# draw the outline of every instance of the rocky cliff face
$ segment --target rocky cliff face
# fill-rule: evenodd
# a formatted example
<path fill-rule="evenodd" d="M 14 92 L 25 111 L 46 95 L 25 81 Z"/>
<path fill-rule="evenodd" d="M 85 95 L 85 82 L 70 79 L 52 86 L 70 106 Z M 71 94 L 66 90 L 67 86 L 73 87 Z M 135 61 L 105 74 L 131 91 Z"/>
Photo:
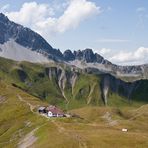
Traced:
<path fill-rule="evenodd" d="M 136 92 L 138 92 L 140 88 L 140 87 L 138 86 L 143 85 L 144 82 L 142 80 L 140 81 L 130 82 L 126 82 L 116 78 L 109 74 L 101 74 L 97 76 L 101 78 L 102 79 L 98 80 L 96 78 L 96 82 L 91 81 L 93 82 L 87 83 L 82 87 L 79 88 L 78 84 L 81 80 L 80 76 L 84 74 L 83 73 L 87 74 L 88 73 L 82 72 L 78 72 L 70 70 L 68 71 L 64 69 L 61 67 L 48 67 L 47 69 L 46 67 L 46 72 L 49 76 L 49 79 L 52 80 L 56 80 L 56 82 L 61 91 L 62 95 L 68 102 L 70 98 L 69 97 L 68 98 L 66 92 L 69 88 L 72 99 L 75 95 L 76 97 L 75 91 L 76 93 L 76 88 L 80 90 L 77 91 L 78 94 L 76 94 L 81 96 L 81 93 L 85 92 L 85 90 L 88 86 L 88 88 L 86 92 L 86 96 L 87 104 L 88 104 L 92 103 L 93 99 L 93 94 L 100 93 L 100 96 L 95 96 L 97 100 L 102 99 L 105 105 L 108 105 L 108 101 L 110 98 L 112 93 L 116 94 L 122 97 L 128 102 L 135 101 L 133 100 L 138 98 L 136 97 L 135 96 Z M 88 74 L 88 77 L 89 78 L 93 77 L 93 75 L 92 74 Z M 89 80 L 86 79 L 84 80 L 89 82 Z M 144 99 L 141 95 L 141 100 Z M 97 87 L 97 89 L 94 88 Z M 76 85 L 77 83 L 77 87 Z"/>
<path fill-rule="evenodd" d="M 25 62 L 15 62 L 4 58 L 0 58 L 0 79 L 5 79 L 11 83 L 16 87 L 25 91 L 42 99 L 46 99 L 49 103 L 57 105 L 66 105 L 71 107 L 69 108 L 84 106 L 88 104 L 95 105 L 120 105 L 127 105 L 132 102 L 136 102 L 138 101 L 141 103 L 145 102 L 146 104 L 148 101 L 148 80 L 141 80 L 133 82 L 126 82 L 119 79 L 111 75 L 102 72 L 95 74 L 91 71 L 84 69 L 84 70 L 69 66 L 70 67 L 65 67 L 65 65 L 59 64 L 58 65 L 53 63 L 52 66 L 48 64 L 44 65 L 40 64 L 33 64 Z"/>
<path fill-rule="evenodd" d="M 65 94 L 65 90 L 67 85 L 71 91 L 71 94 L 73 94 L 73 90 L 77 79 L 78 77 L 78 73 L 74 71 L 67 71 L 60 67 L 49 67 L 47 68 L 46 69 L 46 73 L 49 77 L 49 78 L 52 82 L 53 80 L 57 82 L 56 83 L 60 89 L 62 94 L 64 98 L 68 101 L 68 99 Z"/>
<path fill-rule="evenodd" d="M 59 50 L 54 49 L 49 45 L 45 39 L 35 32 L 28 28 L 24 27 L 21 25 L 15 23 L 9 20 L 4 14 L 0 13 L 0 44 L 3 44 L 11 39 L 12 39 L 17 43 L 22 46 L 30 49 L 34 51 L 36 51 L 43 54 L 43 55 L 48 56 L 51 58 L 55 57 L 59 57 L 63 55 L 62 54 Z"/>
<path fill-rule="evenodd" d="M 87 49 L 83 50 L 82 51 L 80 50 L 72 52 L 70 50 L 66 50 L 63 54 L 65 60 L 68 61 L 79 60 L 83 61 L 87 63 L 93 63 L 97 62 L 95 63 L 106 64 L 110 64 L 110 62 L 106 60 L 101 56 L 98 54 L 93 52 L 92 49 Z"/>
<path fill-rule="evenodd" d="M 125 80 L 129 81 L 131 77 L 131 81 L 137 80 L 140 79 L 147 79 L 148 77 L 148 66 L 147 64 L 143 65 L 133 66 L 120 66 L 113 64 L 98 54 L 93 52 L 92 49 L 86 49 L 84 50 L 80 50 L 72 52 L 70 50 L 66 50 L 63 55 L 65 61 L 69 62 L 69 63 L 82 69 L 87 69 L 92 72 L 99 73 L 102 71 L 102 72 L 109 73 L 119 78 L 123 78 Z"/>
<path fill-rule="evenodd" d="M 125 97 L 129 102 L 133 97 L 133 95 L 136 89 L 137 89 L 140 82 L 141 81 L 129 82 L 125 82 L 112 76 L 107 74 L 108 75 L 104 75 L 102 81 L 101 80 L 102 96 L 105 103 L 106 104 L 107 104 L 109 96 L 110 91 L 111 92 L 115 92 L 113 93 L 120 94 L 118 95 Z"/>

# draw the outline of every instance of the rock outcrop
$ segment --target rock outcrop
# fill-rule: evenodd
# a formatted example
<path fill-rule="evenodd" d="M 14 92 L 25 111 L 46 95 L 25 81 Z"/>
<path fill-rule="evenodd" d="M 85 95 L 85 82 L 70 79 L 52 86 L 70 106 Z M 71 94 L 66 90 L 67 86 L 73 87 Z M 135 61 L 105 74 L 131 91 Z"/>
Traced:
<path fill-rule="evenodd" d="M 127 100 L 127 102 L 130 102 L 133 98 L 133 100 L 135 99 L 134 96 L 137 91 L 139 91 L 139 86 L 144 84 L 143 80 L 132 82 L 126 82 L 116 78 L 113 76 L 109 74 L 100 74 L 97 76 L 101 77 L 100 81 L 96 82 L 92 82 L 91 84 L 87 84 L 90 86 L 88 86 L 89 88 L 86 93 L 87 93 L 87 104 L 90 104 L 92 100 L 92 97 L 93 93 L 97 93 L 94 91 L 96 91 L 95 87 L 97 86 L 98 87 L 97 91 L 101 93 L 101 98 L 105 105 L 109 104 L 108 103 L 108 99 L 109 99 L 111 94 L 113 93 L 118 95 Z M 46 67 L 46 72 L 51 80 L 55 80 L 56 82 L 56 83 L 60 89 L 63 96 L 68 102 L 69 98 L 67 98 L 66 93 L 67 89 L 71 91 L 69 93 L 72 95 L 70 96 L 74 96 L 74 92 L 75 84 L 78 83 L 79 79 L 79 75 L 83 74 L 81 73 L 70 70 L 66 70 L 61 67 L 48 67 L 47 69 Z M 82 87 L 79 91 L 80 94 L 86 89 Z M 99 88 L 100 85 L 100 90 Z"/>

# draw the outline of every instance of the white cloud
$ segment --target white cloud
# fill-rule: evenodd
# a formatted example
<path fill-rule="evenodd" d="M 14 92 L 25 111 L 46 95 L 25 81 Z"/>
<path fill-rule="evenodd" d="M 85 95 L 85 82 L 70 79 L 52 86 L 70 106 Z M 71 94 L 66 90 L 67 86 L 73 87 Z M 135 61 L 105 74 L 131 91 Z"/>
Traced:
<path fill-rule="evenodd" d="M 95 42 L 104 43 L 120 43 L 129 42 L 131 40 L 119 39 L 99 39 Z"/>
<path fill-rule="evenodd" d="M 143 64 L 148 63 L 148 48 L 142 47 L 138 48 L 137 50 L 133 51 L 122 51 L 124 50 L 117 52 L 116 52 L 112 49 L 108 49 L 104 48 L 100 50 L 96 50 L 98 51 L 96 52 L 100 54 L 113 63 L 118 64 L 124 65 L 128 65 Z"/>
<path fill-rule="evenodd" d="M 148 48 L 143 47 L 139 47 L 137 50 L 131 51 L 119 50 L 119 52 L 115 51 L 116 50 L 105 48 L 100 49 L 102 50 L 96 50 L 94 51 L 101 55 L 105 58 L 113 63 L 122 65 L 135 65 L 144 64 L 148 64 Z"/>
<path fill-rule="evenodd" d="M 4 13 L 11 7 L 9 6 L 11 5 L 7 4 L 5 5 L 0 8 L 0 12 Z"/>
<path fill-rule="evenodd" d="M 52 7 L 48 5 L 50 4 L 39 4 L 35 2 L 28 2 L 23 4 L 19 11 L 11 12 L 7 12 L 6 15 L 12 20 L 25 26 L 29 27 L 42 35 L 47 39 L 56 33 L 62 33 L 70 29 L 76 28 L 80 23 L 91 16 L 101 13 L 100 7 L 96 6 L 94 2 L 91 2 L 87 0 L 71 0 L 67 2 L 69 3 L 63 3 L 63 8 L 64 6 L 65 10 L 61 16 L 57 17 L 54 16 L 56 10 L 54 8 L 56 7 Z"/>
<path fill-rule="evenodd" d="M 74 28 L 78 26 L 80 22 L 88 18 L 88 17 L 93 15 L 99 12 L 99 7 L 96 6 L 95 3 L 84 0 L 72 0 L 62 16 L 58 19 L 57 23 L 59 24 L 58 27 L 59 32 L 63 32 L 70 28 Z"/>
<path fill-rule="evenodd" d="M 36 24 L 37 23 L 43 21 L 54 14 L 53 9 L 48 6 L 50 5 L 44 4 L 38 4 L 35 2 L 32 2 L 28 3 L 24 3 L 19 11 L 9 12 L 6 13 L 7 16 L 12 20 L 23 25 L 30 27 L 34 27 Z"/>

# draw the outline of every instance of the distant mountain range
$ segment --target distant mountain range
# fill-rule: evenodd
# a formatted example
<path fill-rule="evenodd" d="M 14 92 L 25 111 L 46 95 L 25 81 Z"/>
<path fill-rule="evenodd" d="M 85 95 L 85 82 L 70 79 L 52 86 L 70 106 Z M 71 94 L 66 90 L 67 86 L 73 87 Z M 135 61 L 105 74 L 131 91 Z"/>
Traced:
<path fill-rule="evenodd" d="M 92 49 L 79 50 L 77 51 L 72 52 L 71 50 L 67 50 L 63 53 L 59 50 L 52 47 L 42 36 L 28 28 L 24 27 L 9 20 L 4 14 L 0 13 L 0 56 L 18 61 L 27 61 L 36 63 L 37 62 L 43 63 L 47 63 L 52 60 L 52 61 L 59 62 L 70 65 L 77 68 L 84 69 L 88 72 L 93 73 L 98 73 L 102 72 L 105 73 L 109 73 L 115 76 L 123 79 L 129 81 L 129 80 L 146 79 L 148 78 L 148 64 L 136 66 L 118 66 L 105 59 L 100 55 L 96 53 L 94 53 Z"/>
<path fill-rule="evenodd" d="M 1 12 L 0 17 L 0 75 L 0 79 L 7 81 L 16 87 L 25 91 L 26 92 L 39 98 L 47 100 L 51 104 L 68 106 L 71 108 L 76 108 L 79 106 L 83 106 L 87 104 L 91 104 L 120 105 L 129 104 L 130 101 L 135 102 L 139 101 L 142 103 L 148 102 L 147 101 L 148 80 L 140 80 L 148 78 L 148 65 L 130 66 L 118 66 L 112 63 L 105 59 L 101 55 L 94 53 L 92 49 L 88 49 L 75 51 L 67 50 L 63 53 L 59 50 L 54 48 L 41 36 L 35 32 L 11 21 L 3 14 Z"/>

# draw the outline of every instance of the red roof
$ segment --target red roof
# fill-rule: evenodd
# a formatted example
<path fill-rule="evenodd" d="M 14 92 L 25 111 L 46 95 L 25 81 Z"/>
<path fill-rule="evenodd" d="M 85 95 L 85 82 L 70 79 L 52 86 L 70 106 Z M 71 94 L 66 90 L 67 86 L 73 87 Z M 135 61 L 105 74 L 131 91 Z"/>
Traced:
<path fill-rule="evenodd" d="M 51 106 L 49 106 L 45 109 L 49 112 L 50 111 L 54 114 L 64 115 L 63 114 L 65 113 L 63 111 L 55 106 L 49 105 Z"/>

